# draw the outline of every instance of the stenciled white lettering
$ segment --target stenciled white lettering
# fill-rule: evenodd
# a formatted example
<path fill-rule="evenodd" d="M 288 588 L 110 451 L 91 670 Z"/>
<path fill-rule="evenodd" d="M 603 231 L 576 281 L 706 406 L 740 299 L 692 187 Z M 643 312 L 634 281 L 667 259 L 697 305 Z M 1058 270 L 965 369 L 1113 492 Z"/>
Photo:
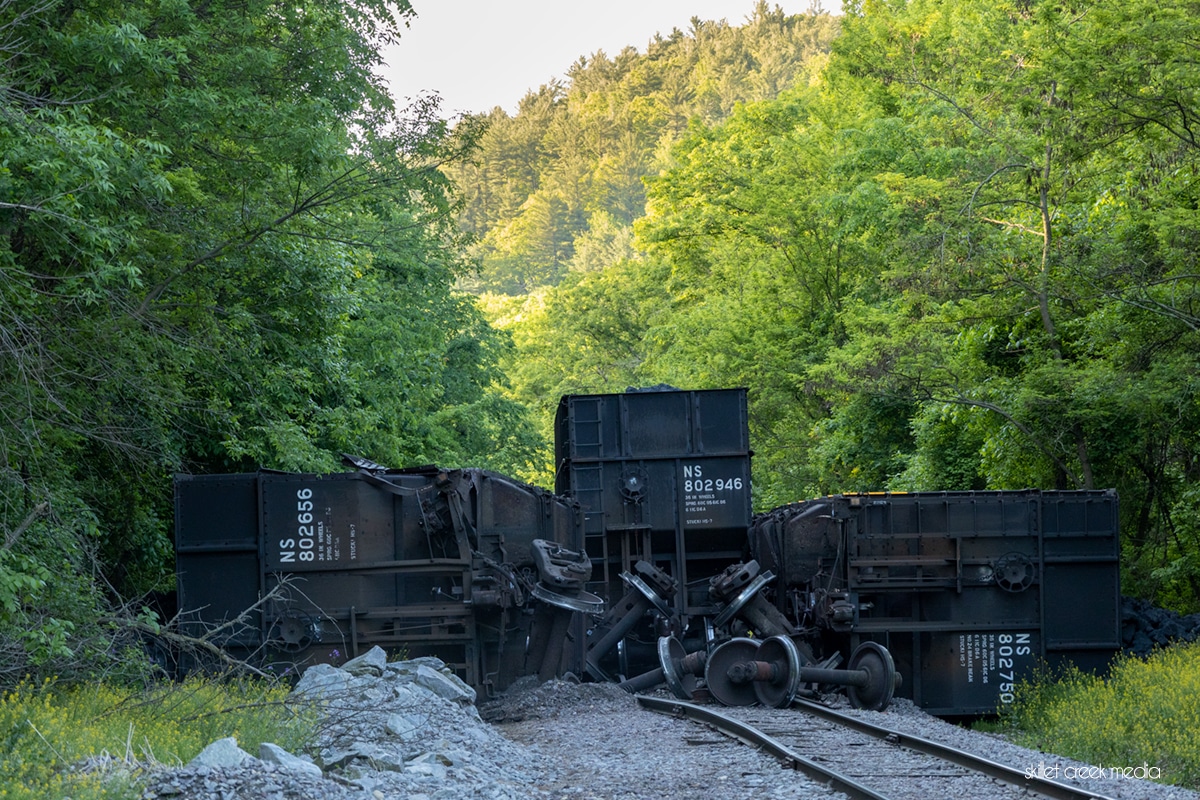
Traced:
<path fill-rule="evenodd" d="M 279 543 L 279 563 L 313 562 L 316 558 L 315 547 L 315 537 L 313 492 L 312 488 L 301 488 L 296 491 L 297 502 L 296 521 L 297 538 L 281 539 Z"/>

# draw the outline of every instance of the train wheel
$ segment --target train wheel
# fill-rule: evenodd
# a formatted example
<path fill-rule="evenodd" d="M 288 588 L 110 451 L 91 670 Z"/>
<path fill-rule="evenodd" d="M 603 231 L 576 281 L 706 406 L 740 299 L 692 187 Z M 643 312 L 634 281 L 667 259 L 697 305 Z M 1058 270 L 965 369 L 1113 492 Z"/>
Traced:
<path fill-rule="evenodd" d="M 749 662 L 754 662 L 760 645 L 758 641 L 746 638 L 734 638 L 716 648 L 708 659 L 705 671 L 706 683 L 713 697 L 726 706 L 752 706 L 758 701 L 753 682 L 732 679 L 729 674 L 731 669 Z"/>
<path fill-rule="evenodd" d="M 893 658 L 886 648 L 875 642 L 865 642 L 857 646 L 848 663 L 847 672 L 862 671 L 867 673 L 867 679 L 864 686 L 846 686 L 848 698 L 854 708 L 882 711 L 889 705 L 895 690 L 897 674 Z"/>

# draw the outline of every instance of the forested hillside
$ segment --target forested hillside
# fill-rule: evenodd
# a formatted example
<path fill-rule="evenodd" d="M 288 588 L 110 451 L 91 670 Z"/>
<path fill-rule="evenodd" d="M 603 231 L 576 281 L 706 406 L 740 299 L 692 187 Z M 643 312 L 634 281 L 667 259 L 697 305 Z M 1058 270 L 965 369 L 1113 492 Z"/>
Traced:
<path fill-rule="evenodd" d="M 570 272 L 594 272 L 633 253 L 631 223 L 644 214 L 646 194 L 643 179 L 666 166 L 670 146 L 694 124 L 711 124 L 726 118 L 738 103 L 773 98 L 786 88 L 807 81 L 836 31 L 836 19 L 827 14 L 789 15 L 761 0 L 747 19 L 733 22 L 692 19 L 689 30 L 660 34 L 640 51 L 631 45 L 612 57 L 600 52 L 583 57 L 568 69 L 565 83 L 553 82 L 527 94 L 512 117 L 498 107 L 480 120 L 487 126 L 477 159 L 446 168 L 461 190 L 465 204 L 459 218 L 464 230 L 479 239 L 474 254 L 481 262 L 479 273 L 465 284 L 476 290 L 518 295 L 559 282 Z"/>
<path fill-rule="evenodd" d="M 1200 599 L 1200 144 L 1195 135 L 1200 119 L 1200 4 L 1193 2 L 1016 2 L 915 0 L 848 4 L 830 54 L 820 58 L 826 22 L 783 17 L 760 8 L 744 30 L 704 25 L 652 44 L 646 55 L 579 63 L 572 84 L 531 95 L 513 120 L 495 113 L 477 164 L 453 172 L 467 188 L 466 228 L 481 236 L 483 304 L 518 347 L 505 364 L 515 398 L 547 421 L 560 394 L 666 383 L 684 388 L 749 387 L 759 508 L 833 491 L 1116 487 L 1121 495 L 1127 592 L 1192 610 Z M 704 77 L 719 72 L 683 54 L 754 51 L 755 35 L 792 41 L 791 85 L 731 109 L 708 99 Z M 664 97 L 691 97 L 687 126 L 668 112 L 638 117 L 635 110 L 671 107 Z M 634 184 L 613 178 L 643 171 L 646 203 Z"/>

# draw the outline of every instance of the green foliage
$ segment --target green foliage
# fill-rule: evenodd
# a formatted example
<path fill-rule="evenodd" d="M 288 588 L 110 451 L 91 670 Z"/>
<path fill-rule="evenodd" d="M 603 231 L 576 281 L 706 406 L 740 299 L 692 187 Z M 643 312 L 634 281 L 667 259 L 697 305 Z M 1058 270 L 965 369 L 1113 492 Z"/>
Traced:
<path fill-rule="evenodd" d="M 849 14 L 819 88 L 795 92 L 696 133 L 676 148 L 673 169 L 651 183 L 650 214 L 637 225 L 646 246 L 695 279 L 692 305 L 708 321 L 707 350 L 732 355 L 729 338 L 750 330 L 772 330 L 771 338 L 733 361 L 759 373 L 752 388 L 785 378 L 804 393 L 771 392 L 777 424 L 755 431 L 760 454 L 780 447 L 796 465 L 787 472 L 756 459 L 756 484 L 772 486 L 786 473 L 796 495 L 867 487 L 928 489 L 1116 486 L 1123 497 L 1124 526 L 1136 550 L 1128 575 L 1167 599 L 1183 597 L 1164 586 L 1195 586 L 1190 540 L 1179 540 L 1195 513 L 1174 502 L 1198 478 L 1193 455 L 1197 329 L 1178 301 L 1195 287 L 1194 273 L 1164 277 L 1161 295 L 1141 264 L 1170 264 L 1178 250 L 1148 236 L 1149 221 L 1123 225 L 1161 205 L 1160 181 L 1113 181 L 1115 163 L 1128 174 L 1164 158 L 1177 169 L 1196 155 L 1145 126 L 1112 139 L 1097 126 L 1110 102 L 1081 76 L 1103 71 L 1108 29 L 1092 31 L 1090 14 L 1066 26 L 1049 4 L 1032 14 L 1019 7 L 929 3 L 867 6 L 862 14 Z M 778 255 L 789 254 L 797 277 L 740 306 L 749 289 L 784 273 Z M 806 308 L 805 316 L 775 330 L 768 322 L 773 307 Z M 1192 225 L 1177 213 L 1169 229 L 1178 237 Z M 898 412 L 880 417 L 861 410 L 886 403 Z M 1106 11 L 1133 22 L 1115 3 Z M 734 315 L 715 313 L 715 300 Z M 807 236 L 820 246 L 803 250 Z"/>
<path fill-rule="evenodd" d="M 35 593 L 44 588 L 51 575 L 48 569 L 37 560 L 21 554 L 0 551 L 0 610 L 8 619 L 16 614 L 23 604 L 27 603 Z"/>
<path fill-rule="evenodd" d="M 0 49 L 6 54 L 0 90 L 0 534 L 7 552 L 0 567 L 0 645 L 7 655 L 3 683 L 27 669 L 85 676 L 95 667 L 94 637 L 115 598 L 171 588 L 171 473 L 179 471 L 332 470 L 345 450 L 394 464 L 451 460 L 502 468 L 528 462 L 537 440 L 525 415 L 502 398 L 503 380 L 496 366 L 506 344 L 453 285 L 467 265 L 451 185 L 440 168 L 471 153 L 480 132 L 472 121 L 452 128 L 429 101 L 398 111 L 377 74 L 381 47 L 395 40 L 411 9 L 406 1 L 226 2 L 48 0 L 36 3 L 0 3 Z M 30 512 L 48 509 L 26 526 Z"/>
<path fill-rule="evenodd" d="M 1178 303 L 1195 291 L 1194 269 L 1173 266 L 1192 259 L 1176 247 L 1190 238 L 1194 220 L 1178 209 L 1191 201 L 1175 179 L 1191 170 L 1197 151 L 1171 131 L 1176 113 L 1188 118 L 1188 24 L 1164 33 L 1193 4 L 1097 4 L 1084 16 L 1057 4 L 999 6 L 924 2 L 890 6 L 870 4 L 849 17 L 826 76 L 841 89 L 862 91 L 884 113 L 921 132 L 923 165 L 901 171 L 907 187 L 936 176 L 943 183 L 916 226 L 888 227 L 895 257 L 883 279 L 902 294 L 865 324 L 855 319 L 855 333 L 824 372 L 843 386 L 909 396 L 923 409 L 914 418 L 917 448 L 900 486 L 930 488 L 929 478 L 953 482 L 956 474 L 993 488 L 1116 486 L 1122 498 L 1128 587 L 1191 608 L 1198 576 L 1185 555 L 1194 546 L 1178 532 L 1191 529 L 1195 511 L 1175 501 L 1200 479 L 1193 453 L 1195 423 L 1196 327 Z M 929 422 L 953 407 L 975 410 L 952 440 L 930 434 Z M 1178 112 L 1125 98 L 1163 93 L 1184 104 Z M 880 336 L 889 311 L 897 316 Z"/>
<path fill-rule="evenodd" d="M 50 797 L 107 798 L 139 796 L 138 783 L 150 768 L 186 763 L 213 741 L 232 735 L 248 752 L 257 752 L 259 744 L 269 741 L 296 752 L 310 741 L 315 721 L 313 710 L 287 702 L 287 688 L 256 682 L 223 682 L 191 680 L 182 684 L 156 684 L 140 691 L 105 683 L 63 687 L 48 682 L 36 685 L 23 683 L 0 698 L 0 798 L 19 800 Z"/>
<path fill-rule="evenodd" d="M 1130 589 L 1161 598 L 1164 605 L 1175 608 L 1194 608 L 1200 603 L 1200 488 L 1193 485 L 1181 492 L 1175 503 L 1170 508 L 1162 510 L 1163 515 L 1172 525 L 1169 538 L 1165 545 L 1165 554 L 1149 553 L 1140 548 L 1128 548 L 1127 555 L 1128 564 L 1127 569 L 1132 578 Z"/>
<path fill-rule="evenodd" d="M 659 337 L 653 352 L 660 380 L 684 386 L 744 385 L 750 388 L 752 436 L 756 443 L 755 486 L 760 507 L 787 502 L 829 488 L 811 454 L 815 427 L 829 417 L 829 396 L 814 379 L 813 369 L 825 361 L 828 352 L 846 341 L 848 310 L 860 295 L 874 292 L 871 280 L 884 254 L 868 237 L 884 220 L 887 198 L 862 180 L 877 168 L 857 130 L 826 138 L 825 133 L 861 122 L 841 100 L 802 85 L 774 102 L 741 107 L 717 130 L 698 129 L 675 148 L 674 167 L 651 181 L 649 214 L 635 226 L 650 252 L 670 262 L 687 295 L 669 329 L 685 334 Z"/>
<path fill-rule="evenodd" d="M 911 447 L 907 448 L 910 457 L 904 471 L 887 483 L 891 489 L 905 491 L 965 491 L 986 489 L 986 479 L 982 472 L 982 458 L 990 420 L 980 409 L 949 404 L 941 407 L 926 405 L 918 413 L 910 415 L 913 441 Z"/>
<path fill-rule="evenodd" d="M 913 448 L 908 422 L 912 414 L 910 404 L 903 400 L 861 395 L 851 398 L 828 419 L 818 423 L 814 431 L 816 442 L 812 459 L 818 465 L 819 473 L 828 483 L 825 493 L 834 489 L 850 492 L 876 492 L 888 489 L 903 466 L 903 454 Z"/>
<path fill-rule="evenodd" d="M 520 112 L 445 122 L 431 101 L 396 110 L 375 73 L 381 50 L 412 12 L 406 2 L 139 1 L 0 3 L 0 370 L 0 639 L 8 683 L 28 671 L 87 677 L 102 670 L 102 653 L 127 645 L 104 620 L 113 596 L 169 587 L 172 471 L 333 470 L 342 451 L 397 465 L 425 462 L 486 466 L 549 485 L 549 429 L 559 395 L 664 383 L 686 388 L 748 386 L 759 509 L 829 490 L 1114 487 L 1120 492 L 1126 589 L 1187 611 L 1200 602 L 1200 268 L 1197 32 L 1200 6 L 1194 1 L 1072 4 L 926 0 L 852 4 L 844 17 L 787 15 L 760 2 L 744 26 L 701 22 L 612 57 L 598 52 L 522 101 Z"/>
<path fill-rule="evenodd" d="M 622 260 L 600 272 L 573 272 L 560 286 L 544 288 L 523 298 L 485 294 L 481 304 L 495 326 L 512 336 L 512 349 L 504 354 L 501 365 L 512 385 L 504 394 L 506 401 L 527 410 L 540 423 L 538 448 L 526 451 L 526 463 L 512 473 L 526 481 L 548 487 L 554 486 L 553 422 L 560 397 L 569 394 L 620 392 L 631 386 L 657 382 L 645 368 L 643 351 L 645 339 L 652 334 L 656 320 L 668 312 L 667 268 L 653 260 Z"/>
<path fill-rule="evenodd" d="M 95 558 L 99 536 L 95 514 L 80 504 L 71 491 L 65 490 L 52 494 L 51 500 L 33 509 L 0 551 L 0 687 L 9 687 L 26 678 L 55 677 L 64 681 L 141 681 L 152 668 L 140 648 L 141 640 L 113 606 L 96 577 L 101 569 Z"/>
<path fill-rule="evenodd" d="M 1200 788 L 1200 748 L 1193 733 L 1200 724 L 1200 645 L 1192 643 L 1160 650 L 1144 660 L 1131 656 L 1120 657 L 1105 678 L 1072 670 L 1058 676 L 1043 675 L 1033 682 L 1018 686 L 1017 699 L 1005 717 L 1019 743 L 1087 763 L 1113 768 L 1155 766 L 1164 783 Z"/>

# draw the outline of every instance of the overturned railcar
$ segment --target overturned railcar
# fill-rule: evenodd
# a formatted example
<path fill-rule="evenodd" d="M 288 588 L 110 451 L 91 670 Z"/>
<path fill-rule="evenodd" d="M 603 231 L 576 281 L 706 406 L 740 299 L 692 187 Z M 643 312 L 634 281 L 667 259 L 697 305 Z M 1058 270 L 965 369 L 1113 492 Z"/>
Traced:
<path fill-rule="evenodd" d="M 812 643 L 817 652 L 872 641 L 888 648 L 904 681 L 899 693 L 933 714 L 944 716 L 990 714 L 1013 699 L 1014 685 L 1041 664 L 1053 667 L 1068 662 L 1086 669 L 1103 669 L 1120 646 L 1118 504 L 1115 491 L 1021 491 L 838 495 L 785 506 L 757 517 L 750 529 L 750 550 L 762 568 L 778 575 L 771 594 L 774 603 Z"/>
<path fill-rule="evenodd" d="M 352 472 L 324 475 L 275 473 L 175 477 L 178 598 L 186 623 L 196 634 L 219 629 L 220 643 L 229 650 L 278 668 L 321 662 L 338 664 L 376 645 L 400 656 L 437 655 L 481 693 L 500 691 L 522 674 L 568 670 L 580 656 L 569 647 L 572 612 L 601 610 L 598 600 L 579 591 L 590 574 L 590 564 L 580 563 L 581 519 L 577 504 L 501 475 L 477 469 L 446 470 L 430 467 L 393 471 L 369 465 Z M 558 625 L 557 663 L 546 665 L 525 652 L 536 618 L 546 629 Z"/>

